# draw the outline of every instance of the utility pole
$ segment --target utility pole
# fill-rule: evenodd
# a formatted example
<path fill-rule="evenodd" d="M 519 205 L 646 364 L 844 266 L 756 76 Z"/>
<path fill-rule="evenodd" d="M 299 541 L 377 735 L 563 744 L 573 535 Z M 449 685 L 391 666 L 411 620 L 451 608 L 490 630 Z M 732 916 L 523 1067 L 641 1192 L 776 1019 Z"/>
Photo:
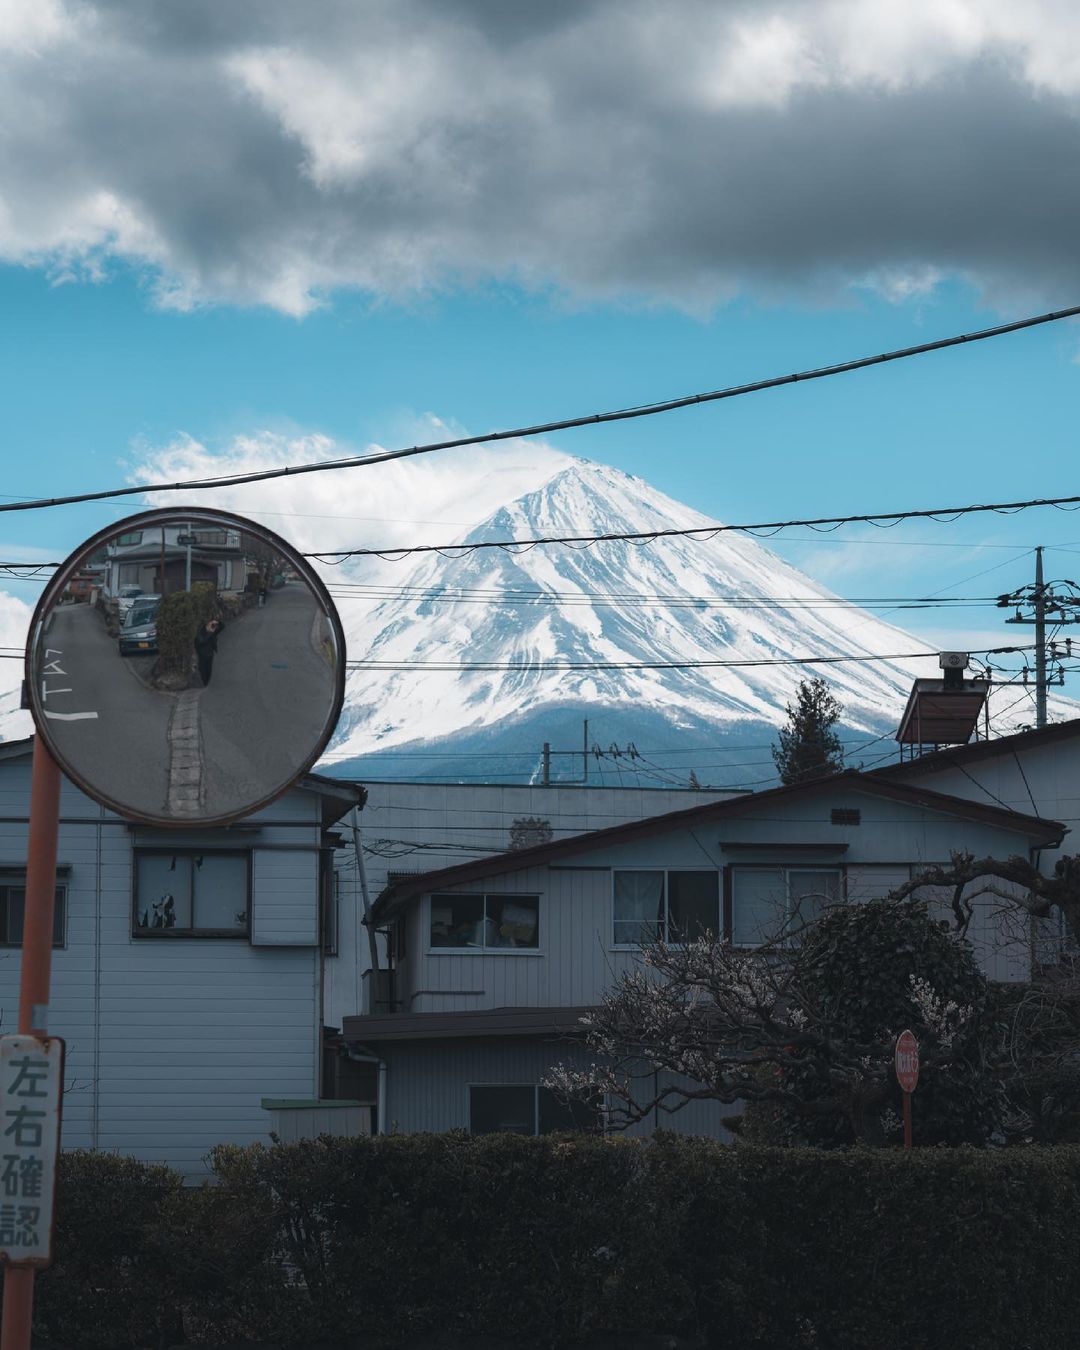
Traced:
<path fill-rule="evenodd" d="M 1036 647 L 1035 655 L 1036 671 L 1036 725 L 1038 729 L 1045 727 L 1047 718 L 1047 684 L 1045 630 L 1046 596 L 1043 573 L 1043 547 L 1039 545 L 1036 549 L 1036 568 L 1033 600 Z"/>
<path fill-rule="evenodd" d="M 583 725 L 583 738 L 581 750 L 551 750 L 550 743 L 544 742 L 542 757 L 542 786 L 551 786 L 551 760 L 553 755 L 569 755 L 576 756 L 580 753 L 582 757 L 582 774 L 580 778 L 559 778 L 559 784 L 587 784 L 589 779 L 589 722 L 584 718 Z"/>
<path fill-rule="evenodd" d="M 1036 559 L 1034 583 L 998 597 L 998 608 L 1015 608 L 1014 616 L 1005 621 L 1010 624 L 1031 625 L 1035 630 L 1034 680 L 1036 713 L 1036 727 L 1040 729 L 1047 725 L 1047 689 L 1064 684 L 1064 667 L 1061 661 L 1072 656 L 1072 640 L 1067 638 L 1060 648 L 1056 641 L 1047 642 L 1046 629 L 1048 620 L 1056 632 L 1058 628 L 1080 622 L 1080 586 L 1067 579 L 1047 583 L 1044 578 L 1043 559 L 1043 545 L 1035 548 Z M 1028 670 L 1024 668 L 1024 685 L 1028 683 Z"/>

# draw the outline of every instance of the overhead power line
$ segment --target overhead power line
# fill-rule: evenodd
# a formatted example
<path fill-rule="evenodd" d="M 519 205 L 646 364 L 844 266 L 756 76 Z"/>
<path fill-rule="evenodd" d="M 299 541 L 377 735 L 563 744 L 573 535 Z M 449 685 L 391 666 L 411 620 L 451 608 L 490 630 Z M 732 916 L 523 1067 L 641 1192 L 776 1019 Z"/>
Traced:
<path fill-rule="evenodd" d="M 782 596 L 736 594 L 708 594 L 593 591 L 585 588 L 573 591 L 561 591 L 538 588 L 481 588 L 445 586 L 435 583 L 425 586 L 388 586 L 357 584 L 330 585 L 330 593 L 334 598 L 372 601 L 409 600 L 426 603 L 466 603 L 502 606 L 512 604 L 632 608 L 644 606 L 661 605 L 673 608 L 789 609 L 867 607 L 927 608 L 998 607 L 998 596 L 981 596 L 845 597 L 826 595 Z"/>
<path fill-rule="evenodd" d="M 434 661 L 393 662 L 375 659 L 346 661 L 347 670 L 370 671 L 513 672 L 533 674 L 574 671 L 637 670 L 677 670 L 859 663 L 927 659 L 937 654 L 932 651 L 846 656 L 808 656 L 789 658 L 771 658 L 669 662 L 456 662 Z M 970 655 L 986 656 L 1032 650 L 1029 646 L 1007 646 L 971 651 Z"/>
<path fill-rule="evenodd" d="M 553 420 L 507 430 L 443 440 L 388 451 L 258 471 L 111 489 L 56 497 L 0 503 L 0 512 L 17 512 L 157 492 L 197 491 L 341 469 L 362 467 L 450 449 L 531 437 L 589 426 L 636 419 L 794 384 L 817 380 L 944 349 L 977 342 L 1080 315 L 1080 305 L 991 327 L 835 364 L 700 393 L 610 411 Z"/>
<path fill-rule="evenodd" d="M 1080 508 L 1080 494 L 1003 502 L 828 517 L 792 519 L 773 521 L 583 535 L 545 536 L 519 540 L 482 541 L 400 547 L 366 548 L 306 553 L 305 557 L 335 566 L 352 557 L 376 557 L 388 561 L 398 561 L 413 555 L 436 553 L 449 558 L 461 557 L 483 550 L 499 549 L 511 552 L 526 552 L 536 547 L 557 544 L 584 548 L 603 542 L 649 543 L 668 538 L 688 538 L 703 543 L 721 534 L 736 532 L 771 537 L 788 528 L 807 527 L 826 533 L 852 523 L 872 524 L 882 528 L 892 528 L 903 520 L 929 519 L 948 524 L 963 516 L 982 513 L 1013 514 L 1035 507 L 1053 507 L 1064 510 Z"/>

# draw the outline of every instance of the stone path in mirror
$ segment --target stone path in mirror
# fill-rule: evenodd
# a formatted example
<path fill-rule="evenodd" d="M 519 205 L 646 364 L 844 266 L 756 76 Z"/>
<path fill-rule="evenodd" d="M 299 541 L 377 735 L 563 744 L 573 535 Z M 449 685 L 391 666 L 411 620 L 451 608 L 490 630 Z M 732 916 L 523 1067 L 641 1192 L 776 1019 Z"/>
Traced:
<path fill-rule="evenodd" d="M 220 636 L 209 685 L 176 695 L 152 690 L 137 675 L 132 658 L 121 658 L 98 615 L 86 605 L 58 607 L 46 637 L 52 671 L 44 677 L 45 706 L 50 722 L 56 748 L 73 772 L 122 807 L 160 817 L 190 820 L 239 813 L 279 789 L 311 754 L 326 723 L 334 695 L 335 677 L 326 640 L 330 632 L 320 605 L 302 582 L 293 581 L 270 593 L 266 603 L 228 624 Z"/>

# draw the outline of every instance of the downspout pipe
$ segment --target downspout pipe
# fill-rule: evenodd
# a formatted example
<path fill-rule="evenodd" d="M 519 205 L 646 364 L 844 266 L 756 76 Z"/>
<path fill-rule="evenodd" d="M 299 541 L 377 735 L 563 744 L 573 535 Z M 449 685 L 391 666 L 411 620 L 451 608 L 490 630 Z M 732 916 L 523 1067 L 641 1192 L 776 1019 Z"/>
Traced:
<path fill-rule="evenodd" d="M 348 1058 L 355 1062 L 376 1064 L 377 1070 L 376 1133 L 382 1135 L 386 1133 L 386 1088 L 388 1068 L 386 1061 L 374 1054 L 361 1052 L 347 1046 L 346 1053 Z"/>
<path fill-rule="evenodd" d="M 373 984 L 373 992 L 377 992 L 379 973 L 379 964 L 377 939 L 374 927 L 371 921 L 371 904 L 361 841 L 358 808 L 354 807 L 352 811 L 352 830 L 355 856 L 361 892 L 363 913 L 363 925 L 367 933 Z"/>

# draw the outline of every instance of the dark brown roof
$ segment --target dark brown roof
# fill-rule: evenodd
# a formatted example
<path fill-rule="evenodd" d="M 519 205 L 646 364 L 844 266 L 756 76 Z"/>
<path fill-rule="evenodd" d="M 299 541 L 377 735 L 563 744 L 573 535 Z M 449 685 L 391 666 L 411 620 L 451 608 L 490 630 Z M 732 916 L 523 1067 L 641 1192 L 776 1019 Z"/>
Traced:
<path fill-rule="evenodd" d="M 410 899 L 439 888 L 545 864 L 597 848 L 659 835 L 686 825 L 698 825 L 753 814 L 762 806 L 804 795 L 844 788 L 1012 830 L 1046 844 L 1059 842 L 1067 829 L 1062 823 L 930 790 L 922 787 L 853 771 L 847 771 L 798 784 L 697 806 L 459 864 L 398 880 L 383 891 L 373 906 L 373 919 L 380 920 L 387 912 Z"/>
<path fill-rule="evenodd" d="M 342 1038 L 352 1044 L 408 1040 L 415 1041 L 466 1037 L 505 1036 L 550 1037 L 584 1033 L 579 1021 L 591 1009 L 584 1006 L 566 1007 L 506 1007 L 473 1011 L 376 1014 L 343 1018 Z"/>
<path fill-rule="evenodd" d="M 875 777 L 883 777 L 911 771 L 930 772 L 956 764 L 965 764 L 1071 739 L 1080 735 L 1080 717 L 1038 729 L 1034 729 L 987 741 L 983 740 L 944 749 L 901 762 L 895 762 L 868 772 Z"/>

